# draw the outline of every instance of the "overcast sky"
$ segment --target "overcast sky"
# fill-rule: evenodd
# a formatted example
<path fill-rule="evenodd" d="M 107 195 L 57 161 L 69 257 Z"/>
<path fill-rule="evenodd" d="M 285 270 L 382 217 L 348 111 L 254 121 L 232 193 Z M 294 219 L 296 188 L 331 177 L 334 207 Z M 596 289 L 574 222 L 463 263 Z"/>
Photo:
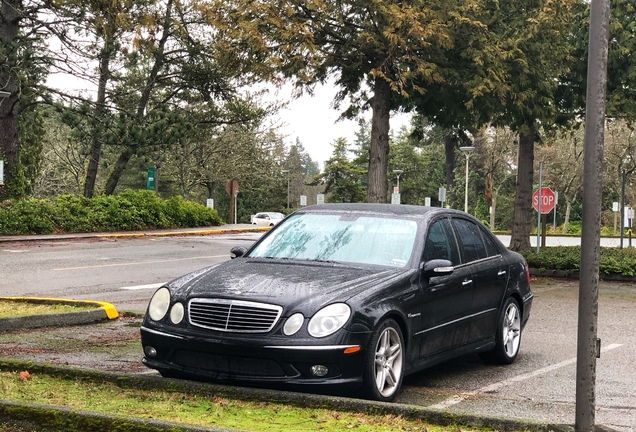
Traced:
<path fill-rule="evenodd" d="M 291 87 L 285 88 L 279 91 L 278 96 L 280 100 L 291 100 L 288 108 L 282 111 L 278 117 L 286 124 L 282 129 L 282 133 L 288 136 L 285 141 L 288 144 L 294 144 L 297 136 L 313 160 L 319 163 L 322 168 L 324 161 L 331 157 L 333 149 L 332 143 L 339 137 L 345 138 L 350 144 L 354 142 L 356 132 L 358 128 L 357 122 L 353 120 L 344 120 L 337 122 L 339 112 L 330 107 L 337 90 L 332 86 L 317 86 L 313 96 L 305 95 L 298 99 L 291 99 Z M 396 132 L 404 125 L 409 125 L 410 115 L 404 114 L 397 114 L 391 118 L 391 131 Z M 365 118 L 370 119 L 371 114 L 369 110 L 365 114 Z"/>

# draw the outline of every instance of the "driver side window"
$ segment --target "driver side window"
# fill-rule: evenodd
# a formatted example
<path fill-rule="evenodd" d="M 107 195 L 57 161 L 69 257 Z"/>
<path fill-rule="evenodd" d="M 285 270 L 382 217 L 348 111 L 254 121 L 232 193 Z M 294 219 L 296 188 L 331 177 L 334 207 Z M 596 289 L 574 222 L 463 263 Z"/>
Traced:
<path fill-rule="evenodd" d="M 428 261 L 434 259 L 442 259 L 449 260 L 454 265 L 460 264 L 458 249 L 456 240 L 448 219 L 440 219 L 432 224 L 428 231 L 424 251 L 424 261 Z"/>

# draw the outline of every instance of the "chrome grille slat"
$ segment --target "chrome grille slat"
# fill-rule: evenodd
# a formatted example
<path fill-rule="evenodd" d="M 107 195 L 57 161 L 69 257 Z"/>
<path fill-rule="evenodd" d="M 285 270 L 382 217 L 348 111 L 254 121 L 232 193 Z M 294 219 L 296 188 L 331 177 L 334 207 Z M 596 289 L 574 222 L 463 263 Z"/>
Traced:
<path fill-rule="evenodd" d="M 276 324 L 282 313 L 282 307 L 264 303 L 235 300 L 198 298 L 189 300 L 188 307 L 188 314 L 190 323 L 195 326 L 228 332 L 247 333 L 262 333 L 269 332 Z"/>

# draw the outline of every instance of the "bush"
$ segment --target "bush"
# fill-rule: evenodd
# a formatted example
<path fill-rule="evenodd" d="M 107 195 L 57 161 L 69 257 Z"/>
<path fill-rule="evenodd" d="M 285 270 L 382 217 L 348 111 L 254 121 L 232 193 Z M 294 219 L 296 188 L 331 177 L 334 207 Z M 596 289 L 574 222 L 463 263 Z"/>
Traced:
<path fill-rule="evenodd" d="M 58 195 L 52 203 L 53 208 L 54 222 L 58 231 L 63 232 L 88 232 L 92 231 L 92 221 L 90 215 L 90 200 L 82 196 L 67 194 L 65 195 Z"/>
<path fill-rule="evenodd" d="M 47 234 L 55 231 L 55 227 L 52 216 L 54 211 L 49 201 L 32 198 L 27 200 L 9 200 L 1 203 L 0 210 L 0 234 L 16 235 L 23 234 Z"/>
<path fill-rule="evenodd" d="M 555 270 L 578 271 L 580 262 L 581 252 L 580 246 L 561 246 L 557 247 L 543 247 L 538 253 L 534 250 L 525 251 L 523 254 L 531 268 Z M 636 275 L 636 248 L 626 248 L 602 247 L 600 251 L 599 272 L 606 274 L 618 274 L 628 276 L 632 276 Z"/>
<path fill-rule="evenodd" d="M 207 207 L 192 202 L 186 201 L 180 196 L 174 196 L 164 202 L 165 209 L 164 212 L 173 222 L 174 226 L 195 226 L 220 225 L 221 221 L 216 211 Z"/>
<path fill-rule="evenodd" d="M 164 201 L 151 191 L 140 191 L 126 190 L 117 195 L 107 196 L 98 196 L 91 199 L 73 195 L 60 195 L 51 200 L 43 200 L 33 199 L 13 201 L 11 200 L 0 203 L 0 235 L 36 234 L 81 232 L 124 231 L 147 229 L 189 227 L 221 225 L 222 221 L 215 210 L 208 208 L 201 204 L 187 201 L 180 197 L 174 197 Z"/>

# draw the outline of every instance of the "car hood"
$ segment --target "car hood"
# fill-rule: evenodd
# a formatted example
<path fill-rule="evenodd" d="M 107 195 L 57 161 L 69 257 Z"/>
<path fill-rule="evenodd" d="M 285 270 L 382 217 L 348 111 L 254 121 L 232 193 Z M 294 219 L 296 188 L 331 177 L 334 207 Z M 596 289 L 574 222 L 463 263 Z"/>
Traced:
<path fill-rule="evenodd" d="M 170 286 L 177 295 L 185 300 L 192 298 L 220 298 L 269 303 L 283 306 L 286 312 L 290 310 L 312 313 L 326 305 L 338 301 L 344 302 L 353 296 L 372 287 L 376 288 L 407 276 L 413 271 L 409 269 L 362 268 L 337 265 L 304 263 L 293 261 L 284 262 L 261 259 L 239 258 L 189 274 L 172 282 Z"/>

